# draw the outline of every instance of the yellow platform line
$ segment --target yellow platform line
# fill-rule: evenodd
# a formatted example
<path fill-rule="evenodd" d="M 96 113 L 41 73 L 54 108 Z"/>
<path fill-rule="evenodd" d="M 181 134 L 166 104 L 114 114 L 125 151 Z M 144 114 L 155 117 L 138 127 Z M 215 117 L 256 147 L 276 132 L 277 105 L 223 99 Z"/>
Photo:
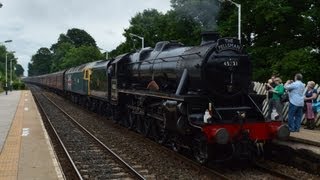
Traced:
<path fill-rule="evenodd" d="M 16 113 L 12 122 L 11 127 L 6 139 L 4 146 L 0 155 L 0 180 L 8 180 L 13 179 L 13 180 L 17 179 L 19 163 L 20 150 L 21 146 L 21 136 L 22 124 L 24 107 L 24 103 L 23 96 L 25 92 L 26 91 L 22 91 Z"/>

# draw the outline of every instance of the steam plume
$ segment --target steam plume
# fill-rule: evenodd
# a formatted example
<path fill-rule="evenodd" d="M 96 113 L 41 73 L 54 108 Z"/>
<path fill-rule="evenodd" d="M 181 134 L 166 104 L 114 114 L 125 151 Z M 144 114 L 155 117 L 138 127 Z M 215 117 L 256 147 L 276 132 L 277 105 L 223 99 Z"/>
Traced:
<path fill-rule="evenodd" d="M 171 0 L 172 7 L 182 16 L 190 16 L 197 21 L 202 25 L 202 30 L 208 31 L 211 30 L 216 30 L 217 26 L 217 22 L 216 24 L 218 14 L 220 9 L 220 6 L 218 0 Z"/>

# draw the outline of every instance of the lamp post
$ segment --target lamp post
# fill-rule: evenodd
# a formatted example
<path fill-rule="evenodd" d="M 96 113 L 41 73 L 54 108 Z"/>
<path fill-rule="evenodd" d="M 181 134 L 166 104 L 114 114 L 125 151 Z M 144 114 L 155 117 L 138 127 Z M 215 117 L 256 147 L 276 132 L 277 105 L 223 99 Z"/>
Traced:
<path fill-rule="evenodd" d="M 13 77 L 12 79 L 13 75 L 12 62 L 12 61 L 16 59 L 17 58 L 14 58 L 10 60 L 10 91 L 12 91 L 12 86 L 13 80 L 12 82 Z M 14 51 L 11 53 L 16 53 Z"/>
<path fill-rule="evenodd" d="M 8 52 L 6 52 L 6 56 L 5 69 L 5 83 L 6 81 L 5 86 L 6 94 L 7 96 L 7 89 L 8 91 L 7 87 L 8 89 L 7 78 L 7 56 Z M 13 41 L 11 40 L 7 40 L 2 43 L 9 43 Z"/>
<path fill-rule="evenodd" d="M 142 37 L 132 33 L 130 33 L 128 34 L 132 37 L 136 37 L 140 39 L 141 39 L 142 43 L 142 50 L 144 47 L 144 37 Z"/>
<path fill-rule="evenodd" d="M 238 8 L 238 38 L 241 43 L 241 4 L 235 2 L 231 0 L 218 0 L 221 2 L 228 1 L 233 4 Z"/>
<path fill-rule="evenodd" d="M 5 76 L 6 87 L 5 85 L 6 89 L 6 93 L 7 95 L 8 85 L 8 78 L 7 65 L 7 61 L 8 57 L 7 57 L 9 53 L 13 53 L 12 54 L 16 52 L 12 51 L 10 52 L 6 52 L 6 57 L 5 70 L 5 74 L 6 78 Z"/>
<path fill-rule="evenodd" d="M 106 50 L 99 47 L 98 46 L 99 50 L 105 51 L 106 55 L 106 61 L 108 58 L 108 53 L 110 53 Z"/>
<path fill-rule="evenodd" d="M 0 1 L 0 7 L 1 9 L 3 5 Z"/>

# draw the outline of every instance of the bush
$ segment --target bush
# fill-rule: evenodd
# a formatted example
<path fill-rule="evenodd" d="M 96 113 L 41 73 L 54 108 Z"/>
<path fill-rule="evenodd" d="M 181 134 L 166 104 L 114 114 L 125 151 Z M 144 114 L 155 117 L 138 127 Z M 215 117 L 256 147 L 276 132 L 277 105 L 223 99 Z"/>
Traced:
<path fill-rule="evenodd" d="M 25 84 L 23 82 L 19 82 L 15 81 L 16 82 L 13 82 L 12 86 L 13 90 L 24 90 L 25 88 Z"/>

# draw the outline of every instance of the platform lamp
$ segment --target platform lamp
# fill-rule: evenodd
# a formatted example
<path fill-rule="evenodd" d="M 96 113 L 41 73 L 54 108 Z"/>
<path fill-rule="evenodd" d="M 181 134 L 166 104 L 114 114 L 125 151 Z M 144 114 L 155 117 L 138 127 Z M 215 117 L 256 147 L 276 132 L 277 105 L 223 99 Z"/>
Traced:
<path fill-rule="evenodd" d="M 142 43 L 142 50 L 144 47 L 144 37 L 142 37 L 132 33 L 130 33 L 128 34 L 132 37 L 135 37 L 141 39 Z"/>
<path fill-rule="evenodd" d="M 12 62 L 13 60 L 17 60 L 17 58 L 14 58 L 10 60 L 10 91 L 12 91 L 12 87 L 13 81 L 12 82 L 13 77 L 12 79 L 13 75 Z M 11 53 L 16 53 L 14 51 Z"/>
<path fill-rule="evenodd" d="M 6 55 L 6 59 L 5 68 L 6 72 L 5 70 L 6 74 L 5 75 L 6 82 L 5 86 L 6 94 L 7 96 L 7 86 L 8 88 L 7 83 L 7 52 Z M 11 40 L 7 40 L 3 42 L 0 42 L 0 44 L 6 43 L 10 43 L 13 41 Z"/>
<path fill-rule="evenodd" d="M 101 48 L 99 47 L 97 48 L 100 50 L 105 51 L 106 55 L 106 60 L 108 60 L 108 57 L 109 51 Z"/>
<path fill-rule="evenodd" d="M 241 4 L 235 2 L 231 0 L 218 0 L 221 2 L 225 2 L 227 1 L 235 5 L 238 9 L 238 38 L 241 43 Z"/>
<path fill-rule="evenodd" d="M 14 51 L 12 52 L 6 52 L 6 56 L 5 69 L 5 84 L 6 94 L 7 96 L 8 84 L 8 78 L 7 65 L 7 61 L 8 57 L 7 57 L 9 53 L 13 53 L 11 54 L 16 53 Z"/>

